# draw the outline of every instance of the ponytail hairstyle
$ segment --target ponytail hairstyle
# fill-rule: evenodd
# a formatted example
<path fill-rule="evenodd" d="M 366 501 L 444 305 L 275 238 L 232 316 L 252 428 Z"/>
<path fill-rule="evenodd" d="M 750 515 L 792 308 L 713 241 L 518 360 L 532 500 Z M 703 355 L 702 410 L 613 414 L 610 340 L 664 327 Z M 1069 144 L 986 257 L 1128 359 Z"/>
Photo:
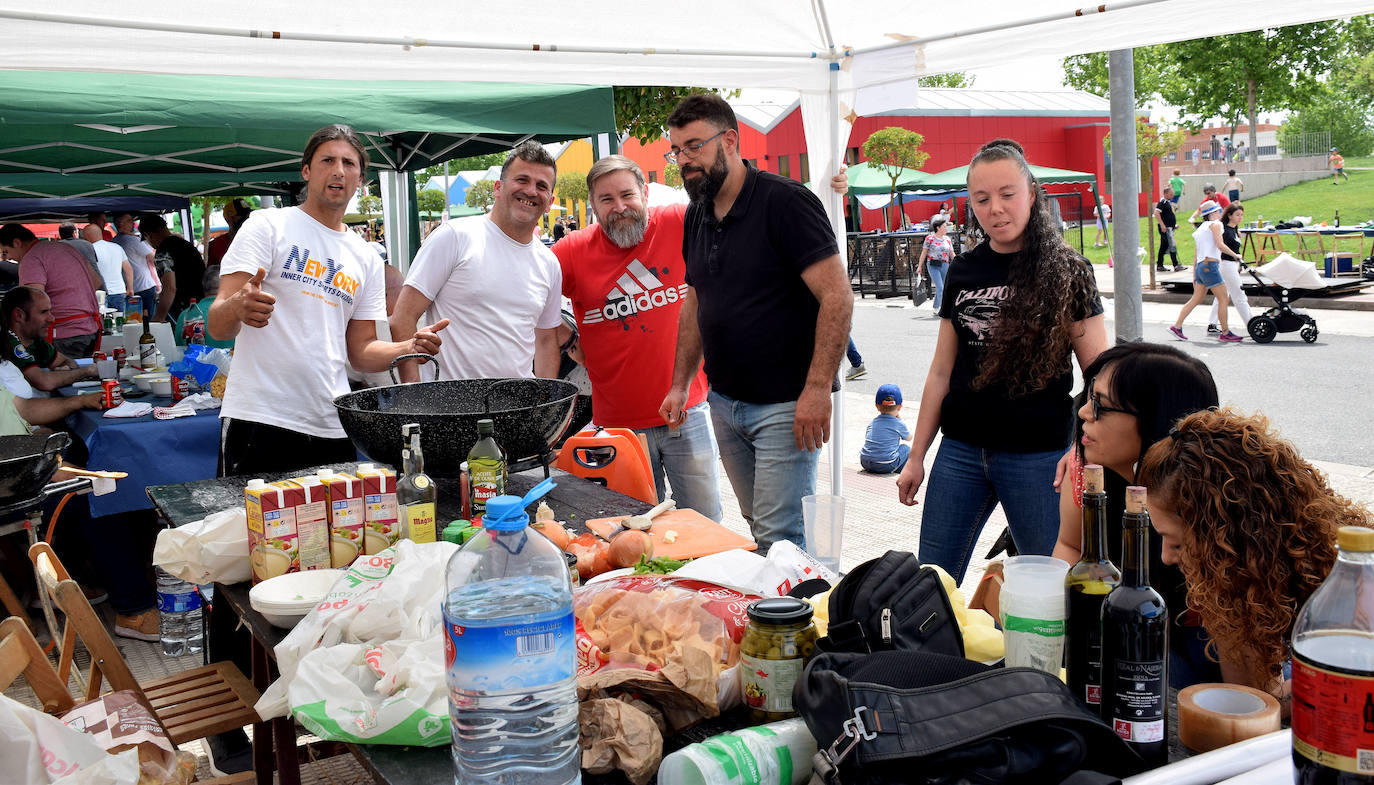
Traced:
<path fill-rule="evenodd" d="M 1092 267 L 1067 244 L 1052 219 L 1045 195 L 1028 167 L 1022 146 L 1014 140 L 999 137 L 984 144 L 970 162 L 969 171 L 979 164 L 1010 160 L 1022 171 L 1034 200 L 1020 250 L 1014 254 L 1007 283 L 1012 294 L 1002 302 L 997 322 L 981 358 L 979 371 L 973 382 L 974 389 L 984 389 L 999 383 L 1013 398 L 1039 391 L 1071 367 L 1072 325 L 1086 316 L 1097 293 Z"/>

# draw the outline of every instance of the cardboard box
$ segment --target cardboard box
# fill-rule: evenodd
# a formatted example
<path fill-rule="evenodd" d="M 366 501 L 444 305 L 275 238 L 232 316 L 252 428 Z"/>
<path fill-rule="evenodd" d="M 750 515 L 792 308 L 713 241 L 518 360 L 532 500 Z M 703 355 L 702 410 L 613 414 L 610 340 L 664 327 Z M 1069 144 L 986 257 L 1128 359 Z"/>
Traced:
<path fill-rule="evenodd" d="M 337 568 L 346 568 L 352 565 L 353 561 L 364 552 L 364 498 L 362 481 L 357 475 L 337 473 L 321 473 L 320 478 L 328 494 L 331 558 L 332 565 Z"/>
<path fill-rule="evenodd" d="M 396 543 L 401 538 L 401 527 L 398 517 L 398 505 L 396 495 L 396 473 L 385 467 L 367 469 L 359 466 L 358 475 L 362 481 L 364 498 L 364 553 L 369 555 L 378 553 Z"/>
<path fill-rule="evenodd" d="M 299 570 L 299 557 L 297 535 L 297 508 L 304 500 L 304 489 L 292 481 L 265 482 L 253 479 L 245 490 L 245 494 L 250 560 L 252 568 L 252 583 L 256 584 L 267 579 Z"/>
<path fill-rule="evenodd" d="M 292 480 L 302 488 L 303 500 L 297 507 L 297 545 L 299 570 L 327 569 L 332 566 L 328 498 L 327 490 L 318 477 L 312 476 Z"/>

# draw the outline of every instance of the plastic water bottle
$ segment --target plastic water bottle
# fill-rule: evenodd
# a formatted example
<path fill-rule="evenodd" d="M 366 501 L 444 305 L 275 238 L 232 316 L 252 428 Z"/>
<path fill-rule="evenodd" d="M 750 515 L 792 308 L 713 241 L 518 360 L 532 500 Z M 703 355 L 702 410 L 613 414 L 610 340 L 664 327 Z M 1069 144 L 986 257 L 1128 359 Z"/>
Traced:
<path fill-rule="evenodd" d="M 803 785 L 811 778 L 812 758 L 817 750 L 816 741 L 801 718 L 794 718 L 774 723 L 722 734 L 682 748 L 663 758 L 658 773 L 658 782 L 662 785 Z"/>
<path fill-rule="evenodd" d="M 569 574 L 562 554 L 551 541 L 531 530 L 525 508 L 554 486 L 548 479 L 522 498 L 501 495 L 488 500 L 483 529 L 448 561 L 443 612 L 455 782 L 495 785 L 563 785 L 580 782 L 573 605 Z"/>
<path fill-rule="evenodd" d="M 203 623 L 200 597 L 194 585 L 175 577 L 159 567 L 157 571 L 157 589 L 159 616 L 159 636 L 163 655 L 170 656 L 199 653 L 203 647 Z"/>

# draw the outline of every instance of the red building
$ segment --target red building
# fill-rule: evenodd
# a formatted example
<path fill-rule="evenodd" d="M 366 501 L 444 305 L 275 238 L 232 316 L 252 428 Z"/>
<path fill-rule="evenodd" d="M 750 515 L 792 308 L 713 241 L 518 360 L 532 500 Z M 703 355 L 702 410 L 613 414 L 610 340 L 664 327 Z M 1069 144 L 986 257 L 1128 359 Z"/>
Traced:
<path fill-rule="evenodd" d="M 1081 91 L 1022 92 L 943 88 L 925 88 L 918 93 L 919 107 L 856 119 L 850 135 L 846 159 L 851 163 L 863 160 L 860 147 L 870 134 L 884 127 L 899 126 L 921 133 L 925 139 L 921 149 L 930 155 L 923 171 L 938 172 L 967 164 L 983 143 L 995 137 L 1010 137 L 1023 144 L 1030 164 L 1093 173 L 1104 199 L 1110 201 L 1109 164 L 1101 142 L 1109 130 L 1110 108 L 1109 100 Z M 799 102 L 795 97 L 775 98 L 773 93 L 749 91 L 730 101 L 740 122 L 741 155 L 759 168 L 805 182 L 811 179 Z M 621 152 L 639 163 L 651 181 L 662 182 L 668 143 L 665 138 L 645 147 L 630 138 Z M 939 202 L 909 202 L 904 209 L 911 220 L 923 220 L 936 212 Z M 1083 192 L 1086 212 L 1091 216 L 1092 200 L 1088 184 L 1049 186 L 1051 193 Z M 882 214 L 875 210 L 862 210 L 862 229 L 882 229 Z M 1065 220 L 1074 220 L 1077 200 L 1062 200 Z"/>

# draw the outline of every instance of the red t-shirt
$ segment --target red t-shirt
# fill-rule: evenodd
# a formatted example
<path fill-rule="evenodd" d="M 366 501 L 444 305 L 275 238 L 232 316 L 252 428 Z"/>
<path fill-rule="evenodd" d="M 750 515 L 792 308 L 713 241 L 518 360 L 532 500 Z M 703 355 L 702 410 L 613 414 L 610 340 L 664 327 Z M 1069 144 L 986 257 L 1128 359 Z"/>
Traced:
<path fill-rule="evenodd" d="M 665 424 L 658 411 L 672 381 L 681 304 L 687 289 L 682 251 L 685 205 L 649 208 L 649 222 L 644 239 L 633 249 L 618 248 L 596 224 L 569 234 L 552 247 L 562 267 L 563 295 L 571 300 L 592 387 L 593 407 L 597 424 L 613 427 L 646 428 Z M 704 401 L 708 389 L 704 373 L 700 369 L 689 388 L 688 407 Z"/>
<path fill-rule="evenodd" d="M 1211 197 L 1203 200 L 1206 201 L 1209 199 L 1216 202 L 1220 208 L 1224 209 L 1230 205 L 1231 201 L 1227 196 L 1218 191 Z"/>

